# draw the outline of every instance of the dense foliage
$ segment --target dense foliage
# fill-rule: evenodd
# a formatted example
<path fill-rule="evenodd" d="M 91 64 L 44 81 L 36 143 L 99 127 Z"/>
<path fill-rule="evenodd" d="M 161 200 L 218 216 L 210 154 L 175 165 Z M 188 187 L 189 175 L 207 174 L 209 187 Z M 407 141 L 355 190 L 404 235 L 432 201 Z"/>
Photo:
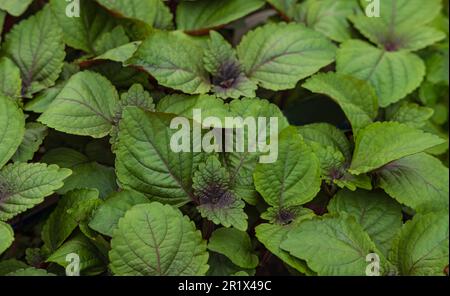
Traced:
<path fill-rule="evenodd" d="M 366 16 L 367 6 L 379 1 L 351 0 L 138 0 L 76 0 L 0 0 L 0 275 L 65 275 L 67 270 L 77 273 L 73 259 L 75 254 L 82 275 L 420 275 L 444 275 L 448 273 L 449 229 L 448 111 L 449 61 L 448 0 L 380 0 L 379 18 Z M 203 118 L 215 115 L 221 124 L 228 117 L 277 118 L 277 161 L 261 162 L 262 151 L 173 151 L 170 142 L 177 130 L 170 125 L 175 116 L 183 116 L 193 123 L 193 109 L 201 109 Z"/>

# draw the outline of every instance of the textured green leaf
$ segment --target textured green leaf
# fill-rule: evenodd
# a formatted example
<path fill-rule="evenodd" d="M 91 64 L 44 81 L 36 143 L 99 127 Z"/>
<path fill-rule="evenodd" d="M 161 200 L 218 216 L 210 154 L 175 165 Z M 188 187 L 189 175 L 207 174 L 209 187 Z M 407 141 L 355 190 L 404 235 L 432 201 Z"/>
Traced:
<path fill-rule="evenodd" d="M 71 47 L 82 50 L 87 53 L 92 54 L 98 53 L 94 46 L 96 41 L 104 34 L 110 31 L 115 27 L 116 23 L 112 17 L 106 12 L 99 8 L 99 7 L 93 0 L 80 0 L 80 17 L 68 17 L 66 14 L 66 9 L 69 4 L 65 1 L 55 0 L 51 0 L 50 5 L 53 15 L 57 22 L 63 33 L 65 43 Z"/>
<path fill-rule="evenodd" d="M 255 228 L 256 236 L 261 243 L 273 254 L 298 271 L 304 274 L 312 275 L 315 273 L 310 269 L 309 269 L 305 261 L 298 259 L 279 247 L 285 239 L 290 230 L 303 220 L 310 219 L 316 215 L 309 209 L 301 208 L 294 221 L 285 225 L 279 223 L 281 221 L 275 224 L 264 223 L 260 224 Z"/>
<path fill-rule="evenodd" d="M 232 116 L 229 111 L 228 107 L 223 100 L 211 95 L 190 95 L 173 94 L 165 97 L 158 103 L 157 107 L 157 111 L 165 113 L 171 113 L 191 119 L 193 119 L 193 109 L 200 109 L 202 113 L 202 117 L 205 118 L 210 116 L 214 116 L 220 118 L 224 123 L 224 118 L 227 116 Z"/>
<path fill-rule="evenodd" d="M 21 1 L 13 0 L 0 0 L 0 9 L 6 11 L 10 14 L 14 16 L 19 16 L 25 12 L 28 7 L 33 1 L 34 0 L 19 0 Z"/>
<path fill-rule="evenodd" d="M 427 73 L 427 80 L 430 82 L 435 84 L 442 83 L 449 85 L 449 43 L 448 42 L 441 44 L 437 47 L 438 51 L 436 54 L 431 55 L 426 59 Z"/>
<path fill-rule="evenodd" d="M 350 26 L 346 18 L 354 13 L 353 12 L 357 6 L 357 1 L 353 0 L 342 0 L 338 1 L 332 0 L 309 0 L 298 5 L 295 9 L 296 11 L 294 17 L 296 21 L 303 23 L 307 26 L 312 28 L 322 33 L 334 41 L 341 42 L 351 38 L 351 33 Z"/>
<path fill-rule="evenodd" d="M 130 2 L 126 0 L 95 0 L 100 4 L 109 10 L 114 14 L 126 18 L 139 20 L 153 27 L 163 29 L 168 29 L 172 27 L 172 16 L 169 9 L 162 0 L 143 0 Z"/>
<path fill-rule="evenodd" d="M 0 255 L 6 250 L 10 247 L 14 240 L 14 232 L 10 225 L 0 221 Z"/>
<path fill-rule="evenodd" d="M 214 252 L 210 252 L 208 264 L 210 267 L 206 275 L 209 276 L 227 276 L 234 275 L 240 272 L 244 272 L 248 275 L 255 275 L 255 269 L 244 269 L 232 263 L 230 259 L 223 255 Z"/>
<path fill-rule="evenodd" d="M 277 134 L 279 129 L 282 129 L 288 125 L 287 121 L 276 105 L 269 103 L 265 100 L 245 98 L 241 100 L 234 100 L 229 104 L 224 104 L 222 100 L 209 96 L 204 95 L 194 96 L 172 95 L 164 98 L 158 105 L 158 111 L 177 114 L 188 118 L 192 118 L 193 109 L 201 109 L 202 113 L 202 118 L 209 116 L 215 116 L 222 120 L 222 126 L 226 128 L 227 122 L 223 119 L 228 116 L 233 117 L 256 119 L 260 117 L 268 118 L 273 117 L 277 119 L 279 128 L 269 126 L 269 120 L 266 121 L 266 126 L 270 134 Z M 254 204 L 256 203 L 256 192 L 253 185 L 253 179 L 252 174 L 257 161 L 262 157 L 269 157 L 264 153 L 249 152 L 251 147 L 256 149 L 256 146 L 248 143 L 244 143 L 244 152 L 228 152 L 224 154 L 225 160 L 225 165 L 230 173 L 230 183 L 236 195 L 244 199 L 248 202 Z M 230 128 L 240 128 L 240 124 L 228 123 Z M 233 134 L 234 140 L 236 143 L 236 133 Z M 247 139 L 244 134 L 243 142 Z M 259 136 L 264 138 L 264 133 Z M 269 138 L 266 133 L 267 139 Z"/>
<path fill-rule="evenodd" d="M 3 276 L 7 274 L 15 271 L 21 269 L 26 268 L 29 266 L 28 265 L 21 261 L 19 261 L 15 259 L 6 259 L 8 260 L 4 260 L 0 261 L 0 276 Z"/>
<path fill-rule="evenodd" d="M 91 136 L 95 138 L 101 138 L 108 134 L 111 130 L 114 124 L 113 120 L 118 107 L 119 99 L 118 94 L 114 86 L 104 77 L 96 73 L 88 71 L 84 71 L 73 75 L 46 111 L 39 117 L 39 121 L 51 127 L 63 132 L 79 135 Z"/>
<path fill-rule="evenodd" d="M 55 276 L 55 274 L 49 273 L 44 269 L 39 269 L 32 267 L 26 267 L 28 268 L 19 269 L 13 272 L 6 274 L 6 276 L 16 276 L 14 277 L 21 276 L 25 276 L 27 277 L 32 276 L 37 276 L 41 277 L 42 276 Z"/>
<path fill-rule="evenodd" d="M 89 219 L 88 219 L 86 220 L 85 220 L 81 223 L 79 225 L 80 232 L 89 239 L 93 246 L 97 247 L 96 248 L 99 252 L 105 265 L 108 263 L 108 253 L 110 249 L 110 242 L 102 235 L 91 229 L 88 225 Z M 93 213 L 94 212 L 91 212 L 91 217 Z M 101 202 L 100 205 L 102 204 Z"/>
<path fill-rule="evenodd" d="M 354 174 L 359 174 L 371 171 L 380 167 L 390 162 L 406 156 L 421 152 L 444 142 L 444 140 L 434 135 L 413 128 L 401 123 L 393 122 L 376 122 L 361 130 L 356 137 L 356 144 L 352 161 L 349 171 Z"/>
<path fill-rule="evenodd" d="M 22 82 L 22 93 L 26 96 L 30 96 L 33 94 L 53 85 L 58 77 L 62 69 L 65 56 L 64 45 L 62 38 L 62 33 L 51 13 L 48 6 L 36 14 L 14 26 L 6 37 L 3 46 L 3 50 L 6 54 L 19 68 L 21 72 Z"/>
<path fill-rule="evenodd" d="M 64 183 L 64 186 L 57 191 L 59 194 L 64 194 L 74 189 L 92 188 L 98 190 L 101 198 L 104 198 L 113 192 L 117 189 L 116 177 L 114 168 L 102 165 L 96 162 L 92 162 L 84 155 L 74 150 L 66 148 L 56 148 L 46 153 L 41 160 L 46 163 L 51 164 L 55 164 L 61 167 L 67 168 L 72 171 L 72 175 L 67 178 Z"/>
<path fill-rule="evenodd" d="M 298 127 L 298 131 L 304 139 L 305 143 L 309 145 L 318 158 L 321 166 L 321 178 L 330 184 L 333 183 L 342 188 L 345 187 L 355 191 L 357 187 L 369 190 L 372 189 L 370 178 L 366 175 L 361 175 L 357 176 L 350 174 L 347 170 L 350 164 L 351 158 L 351 146 L 343 131 L 342 131 L 330 124 L 324 123 L 315 123 Z"/>
<path fill-rule="evenodd" d="M 203 50 L 199 45 L 189 37 L 179 32 L 173 32 L 155 31 L 145 40 L 141 44 L 132 58 L 126 63 L 141 67 L 152 75 L 161 85 L 183 91 L 183 92 L 192 94 L 209 92 L 210 86 L 209 78 L 206 71 L 203 67 Z"/>
<path fill-rule="evenodd" d="M 248 149 L 243 152 L 230 152 L 224 154 L 225 164 L 230 174 L 231 179 L 230 183 L 237 195 L 244 199 L 247 203 L 256 204 L 257 198 L 257 193 L 254 186 L 253 175 L 256 165 L 260 160 L 262 155 L 266 155 L 266 153 L 260 153 L 250 152 Z M 272 117 L 277 118 L 278 128 L 270 127 L 268 119 L 266 122 L 266 135 L 273 134 L 277 134 L 282 130 L 289 126 L 287 120 L 277 106 L 268 102 L 267 100 L 263 100 L 256 98 L 245 98 L 241 100 L 234 100 L 229 104 L 230 116 L 245 118 L 249 117 L 254 118 L 268 118 Z M 264 131 L 258 130 L 257 133 L 258 135 Z M 244 142 L 246 137 L 244 136 Z"/>
<path fill-rule="evenodd" d="M 0 94 L 0 165 L 0 169 L 4 166 L 14 154 L 20 145 L 24 136 L 25 130 L 25 121 L 24 116 L 22 112 L 18 107 L 16 103 L 9 98 L 4 96 Z"/>
<path fill-rule="evenodd" d="M 120 104 L 122 107 L 127 106 L 135 106 L 148 111 L 155 111 L 155 105 L 151 96 L 143 87 L 142 85 L 138 84 L 133 84 L 128 90 L 128 91 L 121 94 Z"/>
<path fill-rule="evenodd" d="M 105 271 L 106 267 L 105 261 L 108 259 L 103 258 L 101 253 L 90 241 L 87 237 L 81 234 L 78 234 L 66 242 L 53 253 L 51 255 L 45 262 L 53 262 L 65 268 L 69 265 L 70 261 L 67 261 L 67 255 L 72 254 L 77 254 L 80 260 L 79 264 L 81 275 L 96 275 L 101 273 Z"/>
<path fill-rule="evenodd" d="M 421 85 L 418 92 L 419 100 L 426 106 L 432 106 L 436 104 L 439 99 L 440 93 L 441 93 L 440 88 L 435 86 L 435 85 L 428 81 L 424 81 Z"/>
<path fill-rule="evenodd" d="M 391 51 L 400 50 L 416 50 L 421 49 L 438 41 L 445 38 L 445 34 L 431 27 L 425 26 L 436 17 L 441 9 L 441 0 L 431 0 L 427 2 L 427 5 L 423 5 L 423 1 L 419 0 L 384 0 L 380 7 L 380 17 L 368 17 L 364 14 L 360 14 L 351 18 L 356 28 L 371 41 L 379 46 Z M 364 7 L 369 4 L 364 1 L 361 1 Z"/>
<path fill-rule="evenodd" d="M 401 203 L 415 209 L 421 206 L 433 206 L 439 209 L 449 204 L 449 170 L 437 159 L 425 153 L 420 153 L 402 158 L 392 162 L 386 165 L 377 171 L 379 186 L 384 189 L 387 193 Z"/>
<path fill-rule="evenodd" d="M 242 231 L 247 231 L 247 216 L 244 210 L 245 203 L 233 192 L 229 185 L 230 177 L 228 171 L 223 167 L 217 157 L 213 156 L 209 156 L 204 163 L 201 163 L 193 176 L 193 186 L 195 197 L 199 204 L 197 208 L 201 215 L 217 224 L 221 224 L 226 227 L 232 226 Z"/>
<path fill-rule="evenodd" d="M 0 60 L 0 95 L 4 95 L 13 98 L 17 98 L 21 96 L 22 83 L 20 73 L 20 69 L 9 59 L 3 56 Z"/>
<path fill-rule="evenodd" d="M 71 168 L 81 164 L 90 162 L 87 156 L 73 149 L 61 147 L 50 150 L 43 155 L 41 161 L 48 164 L 55 164 L 61 167 L 67 168 Z"/>
<path fill-rule="evenodd" d="M 436 135 L 443 139 L 444 139 L 444 143 L 441 144 L 431 148 L 427 149 L 426 152 L 433 155 L 440 155 L 448 151 L 449 147 L 449 135 L 445 130 L 429 121 L 421 128 L 425 131 Z"/>
<path fill-rule="evenodd" d="M 392 254 L 392 258 L 398 267 L 400 274 L 405 275 L 421 276 L 428 275 L 445 275 L 444 271 L 449 263 L 449 217 L 447 212 L 445 213 L 441 212 L 425 214 L 419 214 L 414 217 L 412 221 L 408 221 L 402 228 L 396 241 L 395 248 Z"/>
<path fill-rule="evenodd" d="M 26 162 L 33 159 L 35 152 L 37 152 L 42 144 L 44 139 L 47 135 L 48 131 L 47 132 L 47 127 L 39 123 L 33 122 L 28 122 L 25 126 L 25 133 L 22 142 L 13 156 L 12 159 L 15 162 Z"/>
<path fill-rule="evenodd" d="M 250 237 L 246 232 L 231 228 L 219 228 L 213 232 L 209 240 L 208 247 L 210 251 L 216 252 L 226 256 L 236 265 L 243 268 L 251 269 L 257 267 L 259 260 L 253 249 Z"/>
<path fill-rule="evenodd" d="M 109 60 L 123 63 L 132 57 L 141 43 L 141 41 L 135 41 L 133 42 L 127 43 L 111 49 L 96 57 L 95 59 L 98 60 Z"/>
<path fill-rule="evenodd" d="M 75 190 L 70 192 L 60 199 L 56 208 L 47 219 L 42 229 L 42 239 L 46 247 L 55 252 L 72 233 L 81 221 L 88 219 L 90 215 L 97 205 L 99 204 L 98 191 L 94 189 L 83 189 L 81 190 Z"/>
<path fill-rule="evenodd" d="M 378 111 L 378 101 L 374 89 L 365 81 L 350 76 L 329 72 L 325 74 L 318 74 L 307 80 L 302 86 L 303 87 L 315 93 L 320 93 L 328 96 L 337 102 L 343 110 L 350 122 L 355 134 L 360 129 L 370 124 L 377 115 Z"/>
<path fill-rule="evenodd" d="M 281 208 L 296 205 L 304 204 L 313 199 L 320 189 L 320 167 L 319 160 L 301 138 L 294 127 L 290 127 L 283 130 L 279 135 L 278 150 L 278 158 L 276 162 L 266 164 L 262 163 L 257 163 L 254 174 L 255 187 L 269 205 L 276 206 Z"/>
<path fill-rule="evenodd" d="M 102 205 L 96 210 L 92 218 L 89 223 L 89 227 L 93 229 L 98 232 L 111 237 L 113 235 L 113 231 L 117 228 L 118 220 L 123 217 L 127 211 L 135 205 L 150 202 L 148 198 L 137 192 L 126 190 L 118 192 L 114 193 L 106 199 Z"/>
<path fill-rule="evenodd" d="M 199 31 L 203 29 L 208 29 L 224 25 L 240 18 L 260 8 L 264 5 L 264 0 L 237 0 L 219 1 L 200 0 L 196 1 L 181 1 L 177 7 L 176 20 L 177 28 L 186 31 Z"/>
<path fill-rule="evenodd" d="M 23 109 L 26 111 L 31 111 L 37 113 L 43 113 L 48 107 L 60 92 L 62 89 L 62 85 L 55 85 L 54 87 L 48 88 L 44 90 L 35 96 L 33 100 L 28 101 L 25 105 Z"/>
<path fill-rule="evenodd" d="M 239 98 L 240 96 L 249 97 L 255 97 L 255 91 L 257 87 L 255 83 L 247 78 L 243 72 L 240 64 L 236 56 L 236 52 L 226 40 L 218 33 L 214 31 L 211 31 L 207 49 L 205 50 L 203 59 L 205 68 L 212 76 L 213 89 L 217 96 L 224 98 Z"/>
<path fill-rule="evenodd" d="M 335 57 L 335 48 L 332 43 L 319 33 L 300 24 L 293 24 L 279 23 L 265 25 L 254 30 L 246 34 L 237 48 L 238 56 L 248 77 L 257 82 L 261 86 L 268 89 L 277 90 L 294 88 L 298 81 L 316 72 L 321 68 L 333 62 Z"/>
<path fill-rule="evenodd" d="M 140 20 L 133 19 L 129 19 L 125 18 L 126 19 L 120 19 L 118 20 L 121 25 L 125 28 L 126 32 L 126 34 L 131 38 L 129 39 L 135 41 L 138 40 L 143 40 L 149 36 L 153 31 L 157 30 L 157 29 L 146 23 Z M 173 26 L 171 21 L 170 25 L 171 29 Z M 114 12 L 111 13 L 114 15 Z"/>
<path fill-rule="evenodd" d="M 361 188 L 363 189 L 370 190 L 372 189 L 371 178 L 367 175 L 357 175 L 357 176 L 350 174 L 346 171 L 341 178 L 333 180 L 333 182 L 341 188 L 347 188 L 353 191 L 357 188 Z"/>
<path fill-rule="evenodd" d="M 326 123 L 314 123 L 298 127 L 298 131 L 304 140 L 308 144 L 317 143 L 325 147 L 329 146 L 338 151 L 341 152 L 345 159 L 351 159 L 352 148 L 350 144 L 343 131 L 330 124 Z"/>
<path fill-rule="evenodd" d="M 63 194 L 74 189 L 92 188 L 97 189 L 100 193 L 100 197 L 104 198 L 113 192 L 117 189 L 116 177 L 115 173 L 114 168 L 102 165 L 95 162 L 88 162 L 90 163 L 81 164 L 76 166 L 70 167 L 73 173 L 70 177 L 66 179 L 64 186 L 57 192 Z"/>
<path fill-rule="evenodd" d="M 60 72 L 59 81 L 56 82 L 62 83 L 66 82 L 71 76 L 79 72 L 80 70 L 80 65 L 79 65 L 76 63 L 65 62 L 61 74 Z"/>
<path fill-rule="evenodd" d="M 415 103 L 405 102 L 390 105 L 386 110 L 385 116 L 387 120 L 391 121 L 395 121 L 403 123 L 415 128 L 420 128 L 424 126 L 428 120 L 433 116 L 434 110 L 431 108 L 420 106 Z"/>
<path fill-rule="evenodd" d="M 62 71 L 58 80 L 57 81 L 55 86 L 48 88 L 44 90 L 38 94 L 31 100 L 26 103 L 24 107 L 24 111 L 31 111 L 37 113 L 43 113 L 53 101 L 56 97 L 61 91 L 68 80 L 72 75 L 76 73 L 80 70 L 78 66 L 74 64 L 65 63 Z"/>
<path fill-rule="evenodd" d="M 116 169 L 118 178 L 122 187 L 135 190 L 148 196 L 168 203 L 180 205 L 190 201 L 192 195 L 191 190 L 193 169 L 197 166 L 193 152 L 175 153 L 170 147 L 170 139 L 176 131 L 169 128 L 173 115 L 157 113 L 146 112 L 135 107 L 127 107 L 123 113 L 123 118 L 120 123 L 119 141 L 117 148 Z"/>
<path fill-rule="evenodd" d="M 398 101 L 416 89 L 421 83 L 425 74 L 425 66 L 422 60 L 414 54 L 402 51 L 398 52 L 391 52 L 374 47 L 365 42 L 357 40 L 350 40 L 343 43 L 337 53 L 336 63 L 337 72 L 350 75 L 360 79 L 368 81 L 375 89 L 378 97 L 380 106 L 385 107 L 390 104 Z"/>
<path fill-rule="evenodd" d="M 433 117 L 429 120 L 433 123 L 439 125 L 446 125 L 444 124 L 448 121 L 449 115 L 449 111 L 445 102 L 441 102 L 433 106 Z M 426 125 L 427 121 L 425 124 Z"/>
<path fill-rule="evenodd" d="M 319 160 L 321 169 L 321 174 L 322 178 L 329 181 L 333 181 L 342 178 L 341 174 L 345 171 L 345 167 L 347 166 L 346 161 L 342 153 L 334 148 L 330 146 L 322 146 L 316 142 L 311 142 L 308 144 L 312 150 Z"/>
<path fill-rule="evenodd" d="M 268 3 L 272 5 L 275 9 L 281 13 L 282 13 L 283 17 L 288 18 L 288 19 L 294 17 L 295 9 L 297 2 L 297 0 L 267 0 Z"/>
<path fill-rule="evenodd" d="M 67 178 L 72 172 L 68 169 L 60 168 L 55 165 L 49 165 L 38 163 L 33 164 L 19 163 L 14 163 L 6 166 L 0 170 L 0 220 L 5 221 L 25 211 L 42 202 L 44 198 L 50 195 L 63 186 L 63 180 Z"/>
<path fill-rule="evenodd" d="M 122 113 L 125 107 L 131 106 L 135 106 L 147 111 L 155 111 L 155 105 L 151 96 L 143 87 L 141 84 L 136 83 L 131 86 L 128 91 L 121 94 L 121 98 L 119 108 L 116 112 L 116 115 L 114 119 L 115 122 L 119 122 L 122 117 Z M 115 151 L 118 140 L 118 135 L 119 129 L 117 125 L 115 125 L 110 133 L 110 142 L 112 145 L 111 150 Z"/>
<path fill-rule="evenodd" d="M 149 204 L 140 204 L 131 208 L 119 222 L 118 227 L 115 231 L 111 243 L 111 250 L 109 254 L 111 271 L 117 275 L 204 275 L 208 269 L 208 253 L 206 249 L 206 242 L 202 240 L 201 234 L 187 216 L 183 216 L 180 211 L 168 205 L 153 202 Z"/>
<path fill-rule="evenodd" d="M 310 219 L 303 222 L 289 232 L 285 241 L 281 243 L 281 248 L 287 251 L 292 255 L 307 262 L 308 266 L 319 275 L 365 275 L 366 268 L 368 264 L 365 259 L 367 255 L 374 252 L 378 254 L 381 260 L 380 265 L 382 275 L 385 271 L 383 268 L 386 262 L 369 236 L 364 230 L 356 221 L 354 217 L 342 214 L 338 217 L 329 216 Z"/>
<path fill-rule="evenodd" d="M 384 255 L 387 255 L 392 245 L 392 241 L 402 225 L 402 217 L 401 206 L 382 192 L 376 191 L 372 191 L 358 190 L 354 192 L 347 190 L 340 190 L 331 200 L 328 206 L 329 213 L 334 214 L 346 213 L 355 217 L 356 220 L 369 235 Z"/>
<path fill-rule="evenodd" d="M 96 40 L 93 46 L 96 53 L 101 54 L 129 43 L 130 41 L 129 37 L 127 36 L 123 27 L 121 26 L 117 26 L 110 31 L 103 34 Z"/>

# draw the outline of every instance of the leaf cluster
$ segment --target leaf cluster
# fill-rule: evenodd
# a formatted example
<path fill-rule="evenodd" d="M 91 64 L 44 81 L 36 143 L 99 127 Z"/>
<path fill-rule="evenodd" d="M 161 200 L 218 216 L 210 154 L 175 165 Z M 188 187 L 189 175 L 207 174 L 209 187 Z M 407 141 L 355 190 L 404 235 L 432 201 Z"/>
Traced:
<path fill-rule="evenodd" d="M 81 275 L 367 275 L 369 263 L 366 256 L 376 253 L 379 275 L 444 275 L 448 273 L 449 229 L 448 112 L 449 62 L 448 1 L 433 0 L 381 0 L 380 18 L 369 18 L 365 13 L 367 1 L 351 0 L 190 0 L 170 1 L 156 0 L 80 0 L 80 17 L 67 16 L 68 1 L 60 0 L 37 1 L 0 1 L 0 275 L 65 275 L 68 254 L 78 254 Z M 278 119 L 277 139 L 278 157 L 274 163 L 259 162 L 262 151 L 174 152 L 169 141 L 176 132 L 170 125 L 175 116 L 186 116 L 193 123 L 193 109 L 201 109 L 204 116 Z"/>

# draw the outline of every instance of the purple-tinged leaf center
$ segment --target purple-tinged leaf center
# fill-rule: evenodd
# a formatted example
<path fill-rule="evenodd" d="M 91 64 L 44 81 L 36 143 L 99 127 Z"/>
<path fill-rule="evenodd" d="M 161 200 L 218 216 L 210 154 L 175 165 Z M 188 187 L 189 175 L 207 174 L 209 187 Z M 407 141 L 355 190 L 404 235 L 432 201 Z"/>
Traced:
<path fill-rule="evenodd" d="M 228 186 L 226 184 L 218 183 L 209 183 L 205 188 L 197 192 L 197 197 L 200 204 L 201 205 L 207 204 L 212 205 L 219 207 L 223 207 L 228 205 L 232 203 L 235 199 L 235 198 L 232 192 L 228 190 Z"/>
<path fill-rule="evenodd" d="M 8 198 L 10 195 L 11 188 L 5 183 L 1 180 L 0 181 L 0 202 L 1 202 Z"/>
<path fill-rule="evenodd" d="M 294 220 L 295 218 L 295 212 L 291 210 L 287 209 L 282 209 L 278 212 L 277 219 L 276 219 L 279 223 L 284 224 L 288 224 Z"/>
<path fill-rule="evenodd" d="M 213 78 L 212 81 L 214 85 L 219 86 L 225 89 L 232 88 L 238 80 L 241 74 L 241 71 L 239 65 L 234 61 L 229 61 L 222 63 L 216 74 Z"/>
<path fill-rule="evenodd" d="M 329 175 L 332 180 L 336 180 L 340 179 L 344 176 L 343 172 L 339 169 L 332 169 L 329 173 Z"/>
<path fill-rule="evenodd" d="M 391 38 L 387 38 L 381 43 L 384 45 L 384 49 L 389 52 L 397 51 L 398 50 L 402 47 L 401 40 L 396 40 L 395 37 L 389 37 Z"/>

